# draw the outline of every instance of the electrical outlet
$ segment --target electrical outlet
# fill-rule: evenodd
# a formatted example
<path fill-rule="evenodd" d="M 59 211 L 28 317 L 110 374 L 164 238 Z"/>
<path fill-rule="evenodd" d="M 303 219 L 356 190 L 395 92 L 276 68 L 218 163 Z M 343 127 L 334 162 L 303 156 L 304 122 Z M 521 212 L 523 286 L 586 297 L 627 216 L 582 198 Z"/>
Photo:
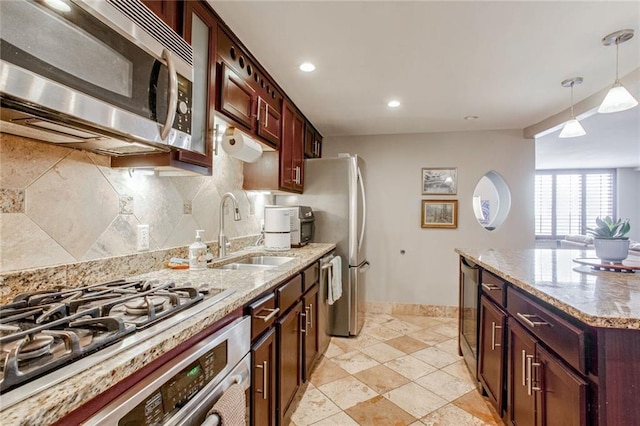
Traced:
<path fill-rule="evenodd" d="M 137 251 L 142 251 L 149 250 L 150 246 L 149 225 L 147 224 L 139 224 L 137 227 Z"/>

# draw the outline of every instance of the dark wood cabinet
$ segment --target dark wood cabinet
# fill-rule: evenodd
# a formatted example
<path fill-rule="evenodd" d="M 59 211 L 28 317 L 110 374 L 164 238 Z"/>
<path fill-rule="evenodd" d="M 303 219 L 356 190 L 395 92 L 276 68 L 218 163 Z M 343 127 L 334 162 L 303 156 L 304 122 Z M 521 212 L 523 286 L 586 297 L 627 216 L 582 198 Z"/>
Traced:
<path fill-rule="evenodd" d="M 278 320 L 276 325 L 277 333 L 278 355 L 277 354 L 278 365 L 277 372 L 279 380 L 278 387 L 278 414 L 279 424 L 284 425 L 291 416 L 292 412 L 292 403 L 298 389 L 302 383 L 302 347 L 304 328 L 306 320 L 303 310 L 303 304 L 300 300 L 292 309 Z"/>
<path fill-rule="evenodd" d="M 218 110 L 240 124 L 248 131 L 252 131 L 254 116 L 253 110 L 254 106 L 255 90 L 241 77 L 231 68 L 226 63 L 221 63 L 220 99 Z"/>
<path fill-rule="evenodd" d="M 303 152 L 304 138 L 304 119 L 294 106 L 288 102 L 284 102 L 283 107 L 282 134 L 282 138 L 280 150 L 280 189 L 285 189 L 294 192 L 302 192 L 304 184 L 304 156 Z"/>
<path fill-rule="evenodd" d="M 322 146 L 322 137 L 312 125 L 308 122 L 306 122 L 305 127 L 304 155 L 305 158 L 321 158 Z"/>
<path fill-rule="evenodd" d="M 276 146 L 280 145 L 282 126 L 280 108 L 272 106 L 269 102 L 259 95 L 257 105 L 258 110 L 257 114 L 256 133 Z"/>
<path fill-rule="evenodd" d="M 309 380 L 313 366 L 318 358 L 320 353 L 319 338 L 319 320 L 318 316 L 319 306 L 319 287 L 316 283 L 303 297 L 304 308 L 306 323 L 304 337 L 304 381 Z"/>
<path fill-rule="evenodd" d="M 272 327 L 263 337 L 252 346 L 251 354 L 253 369 L 253 375 L 251 387 L 251 413 L 250 417 L 252 426 L 273 426 L 277 424 L 276 417 L 276 340 L 275 331 Z"/>
<path fill-rule="evenodd" d="M 172 28 L 177 34 L 182 35 L 181 26 L 182 20 L 182 8 L 183 0 L 141 0 L 144 5 L 146 6 Z M 184 3 L 188 3 L 191 1 L 187 1 Z"/>
<path fill-rule="evenodd" d="M 487 297 L 483 295 L 481 298 L 480 313 L 480 326 L 478 373 L 478 377 L 488 397 L 496 409 L 498 413 L 502 414 L 504 407 L 503 403 L 504 393 L 505 351 L 506 346 L 504 337 L 507 315 L 494 303 Z"/>
<path fill-rule="evenodd" d="M 509 318 L 509 396 L 509 419 L 512 425 L 530 425 L 541 426 L 549 424 L 556 424 L 566 426 L 578 426 L 587 425 L 588 383 L 571 369 L 559 358 L 549 351 L 514 319 Z"/>

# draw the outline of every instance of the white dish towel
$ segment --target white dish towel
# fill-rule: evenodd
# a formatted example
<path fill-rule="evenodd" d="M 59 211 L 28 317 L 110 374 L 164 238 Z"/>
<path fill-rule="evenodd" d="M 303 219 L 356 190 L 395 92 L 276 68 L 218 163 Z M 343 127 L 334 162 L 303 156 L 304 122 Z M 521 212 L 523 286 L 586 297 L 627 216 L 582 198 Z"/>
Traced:
<path fill-rule="evenodd" d="M 331 305 L 342 296 L 342 282 L 341 278 L 342 274 L 342 261 L 340 256 L 336 256 L 330 261 L 331 267 L 327 268 L 328 280 L 328 294 L 327 301 L 329 305 Z"/>

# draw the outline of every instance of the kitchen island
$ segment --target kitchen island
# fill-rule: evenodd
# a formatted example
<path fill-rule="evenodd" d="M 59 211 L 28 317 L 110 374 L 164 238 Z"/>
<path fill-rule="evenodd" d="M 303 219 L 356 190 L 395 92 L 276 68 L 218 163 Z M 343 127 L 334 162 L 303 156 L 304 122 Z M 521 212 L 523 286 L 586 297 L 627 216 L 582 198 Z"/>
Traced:
<path fill-rule="evenodd" d="M 215 261 L 212 268 L 200 271 L 164 269 L 134 276 L 128 279 L 171 281 L 179 285 L 189 285 L 201 290 L 218 291 L 232 289 L 233 293 L 219 302 L 181 321 L 178 325 L 115 355 L 76 372 L 70 377 L 53 386 L 35 392 L 25 391 L 29 383 L 3 395 L 0 401 L 0 417 L 5 425 L 42 425 L 55 423 L 87 402 L 101 395 L 114 386 L 208 328 L 242 309 L 247 303 L 291 277 L 298 274 L 321 257 L 335 248 L 334 244 L 313 243 L 304 247 L 276 253 L 277 256 L 293 257 L 291 261 L 273 268 L 260 270 L 231 270 L 214 267 L 252 256 L 275 255 L 262 249 L 248 249 L 232 253 L 224 259 Z"/>
<path fill-rule="evenodd" d="M 464 355 L 465 340 L 475 344 L 477 365 L 469 368 L 507 423 L 543 424 L 550 421 L 554 424 L 601 425 L 622 425 L 639 424 L 640 410 L 637 399 L 640 389 L 640 273 L 601 271 L 572 261 L 578 258 L 594 258 L 594 251 L 543 249 L 518 250 L 477 249 L 455 249 L 461 257 L 461 294 L 475 280 L 477 289 L 475 306 L 465 305 L 461 312 L 461 351 Z M 462 333 L 465 325 L 474 324 L 476 341 Z M 468 265 L 477 265 L 477 276 L 470 279 Z"/>

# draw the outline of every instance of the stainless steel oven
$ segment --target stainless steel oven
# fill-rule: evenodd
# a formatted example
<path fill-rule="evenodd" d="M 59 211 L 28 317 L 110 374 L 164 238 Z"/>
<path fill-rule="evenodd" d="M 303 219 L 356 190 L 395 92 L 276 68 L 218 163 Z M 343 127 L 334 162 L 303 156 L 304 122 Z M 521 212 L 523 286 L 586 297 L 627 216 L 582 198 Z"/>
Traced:
<path fill-rule="evenodd" d="M 193 150 L 191 139 L 193 56 L 192 47 L 138 0 L 68 0 L 46 1 L 15 0 L 0 2 L 1 45 L 0 50 L 0 90 L 2 97 L 2 121 L 3 131 L 109 155 L 124 155 L 168 150 L 174 148 Z"/>
<path fill-rule="evenodd" d="M 249 412 L 247 392 L 251 382 L 250 343 L 250 317 L 242 317 L 181 353 L 123 393 L 116 399 L 82 424 L 91 425 L 187 425 L 218 424 L 216 416 L 207 416 L 210 410 L 226 389 L 236 383 L 240 384 L 245 392 L 245 404 L 247 416 Z"/>
<path fill-rule="evenodd" d="M 459 350 L 467 366 L 474 378 L 477 378 L 478 343 L 479 299 L 479 278 L 480 270 L 479 266 L 460 256 L 459 319 Z"/>

